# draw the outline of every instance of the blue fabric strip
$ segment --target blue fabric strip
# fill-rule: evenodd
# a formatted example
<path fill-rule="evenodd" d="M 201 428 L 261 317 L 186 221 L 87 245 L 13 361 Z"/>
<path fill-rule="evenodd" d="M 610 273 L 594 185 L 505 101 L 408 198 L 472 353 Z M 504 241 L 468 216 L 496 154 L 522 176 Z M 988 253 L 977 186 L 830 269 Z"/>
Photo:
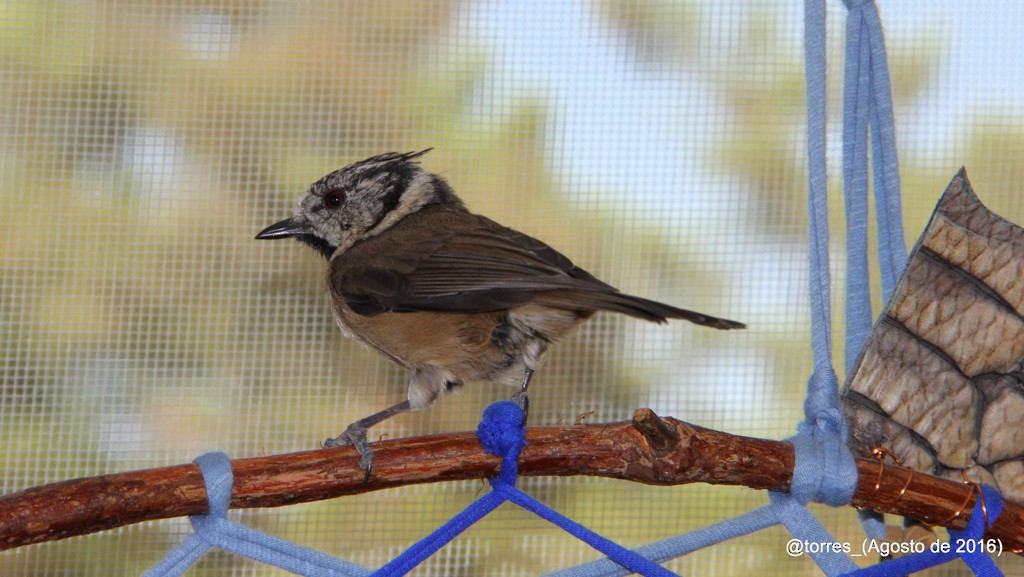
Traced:
<path fill-rule="evenodd" d="M 899 278 L 906 266 L 907 256 L 902 220 L 901 191 L 896 144 L 892 93 L 881 21 L 874 0 L 859 0 L 856 4 L 857 10 L 862 16 L 870 46 L 870 62 L 873 91 L 872 98 L 871 130 L 874 136 L 872 150 L 879 234 L 879 258 L 883 291 L 883 299 L 887 302 L 891 297 Z"/>
<path fill-rule="evenodd" d="M 847 281 L 845 363 L 847 375 L 851 371 L 858 355 L 872 330 L 873 316 L 871 304 L 868 259 L 868 129 L 870 122 L 870 55 L 868 43 L 862 41 L 863 19 L 859 11 L 851 11 L 848 15 L 844 93 L 843 156 L 843 173 L 847 231 Z"/>
<path fill-rule="evenodd" d="M 832 372 L 829 248 L 828 243 L 829 236 L 827 194 L 826 91 L 826 12 L 824 0 L 805 0 L 805 56 L 807 115 L 809 247 L 810 269 L 809 274 L 811 318 L 811 339 L 815 374 Z"/>
<path fill-rule="evenodd" d="M 880 265 L 883 302 L 888 302 L 907 260 L 902 227 L 901 194 L 895 144 L 893 108 L 881 22 L 873 0 L 844 0 L 848 9 L 844 101 L 843 170 L 846 205 L 848 274 L 847 278 L 845 368 L 848 376 L 871 333 L 874 316 L 872 312 L 868 266 L 868 146 L 870 138 L 875 179 L 875 197 L 879 239 L 878 256 Z M 859 517 L 869 538 L 884 539 L 885 529 L 880 513 L 862 512 Z"/>
<path fill-rule="evenodd" d="M 701 549 L 778 524 L 779 520 L 772 506 L 765 506 L 734 518 L 685 534 L 673 537 L 637 548 L 634 552 L 656 563 L 663 563 Z M 609 559 L 601 559 L 548 574 L 546 577 L 623 577 L 631 572 Z"/>
<path fill-rule="evenodd" d="M 649 577 L 672 577 L 676 574 L 626 548 L 619 545 L 575 522 L 520 491 L 515 490 L 509 494 L 509 500 L 561 528 L 575 537 L 608 556 L 612 560 L 630 571 Z"/>
<path fill-rule="evenodd" d="M 394 576 L 404 575 L 478 521 L 506 501 L 505 497 L 496 492 L 492 492 L 485 495 L 426 537 L 414 544 L 400 555 L 373 573 L 373 577 Z"/>

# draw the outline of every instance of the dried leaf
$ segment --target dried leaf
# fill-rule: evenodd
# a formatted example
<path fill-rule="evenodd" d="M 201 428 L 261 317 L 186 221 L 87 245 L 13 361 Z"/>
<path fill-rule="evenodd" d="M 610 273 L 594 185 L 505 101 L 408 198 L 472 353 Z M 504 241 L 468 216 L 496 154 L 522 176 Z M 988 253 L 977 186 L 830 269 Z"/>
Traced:
<path fill-rule="evenodd" d="M 914 250 L 890 303 L 877 322 L 842 392 L 842 403 L 851 427 L 851 449 L 859 456 L 869 455 L 874 447 L 886 447 L 914 469 L 960 481 L 962 469 L 970 480 L 994 485 L 1009 499 L 1024 503 L 1024 259 L 1024 229 L 992 213 L 978 200 L 962 168 L 944 192 L 926 229 Z"/>

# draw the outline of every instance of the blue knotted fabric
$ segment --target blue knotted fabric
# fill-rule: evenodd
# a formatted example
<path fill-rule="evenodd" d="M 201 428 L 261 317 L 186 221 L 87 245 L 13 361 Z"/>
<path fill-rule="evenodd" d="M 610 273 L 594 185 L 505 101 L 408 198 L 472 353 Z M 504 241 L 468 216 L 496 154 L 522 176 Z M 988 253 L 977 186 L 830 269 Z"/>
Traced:
<path fill-rule="evenodd" d="M 406 573 L 477 521 L 506 501 L 513 503 L 554 524 L 608 556 L 611 560 L 628 571 L 647 576 L 670 577 L 674 574 L 648 559 L 613 542 L 562 515 L 518 489 L 516 485 L 519 456 L 525 444 L 525 414 L 523 408 L 511 401 L 502 401 L 489 406 L 484 412 L 477 434 L 486 452 L 502 458 L 501 470 L 498 476 L 489 480 L 493 491 L 480 498 L 455 517 L 376 572 L 374 576 L 398 576 Z"/>

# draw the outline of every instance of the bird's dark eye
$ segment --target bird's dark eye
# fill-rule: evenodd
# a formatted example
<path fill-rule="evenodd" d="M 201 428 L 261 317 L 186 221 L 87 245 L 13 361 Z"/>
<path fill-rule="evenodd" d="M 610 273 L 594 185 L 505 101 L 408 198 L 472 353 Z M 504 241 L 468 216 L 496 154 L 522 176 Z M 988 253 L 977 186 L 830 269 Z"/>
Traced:
<path fill-rule="evenodd" d="M 328 191 L 323 196 L 323 205 L 329 209 L 336 209 L 340 207 L 345 200 L 345 194 L 339 191 Z"/>

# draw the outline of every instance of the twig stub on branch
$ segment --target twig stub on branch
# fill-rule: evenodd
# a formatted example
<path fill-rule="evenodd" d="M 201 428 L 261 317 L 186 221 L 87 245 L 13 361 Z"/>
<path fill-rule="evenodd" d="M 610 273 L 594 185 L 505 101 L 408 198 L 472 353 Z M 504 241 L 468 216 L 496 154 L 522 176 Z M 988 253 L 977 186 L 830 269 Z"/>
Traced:
<path fill-rule="evenodd" d="M 641 409 L 631 422 L 530 428 L 518 471 L 525 476 L 600 476 L 657 485 L 675 485 L 700 482 L 787 491 L 791 480 L 795 455 L 790 443 L 733 435 L 699 427 Z M 233 460 L 232 508 L 271 507 L 326 499 L 412 484 L 485 478 L 497 475 L 500 459 L 484 453 L 472 432 L 375 442 L 376 458 L 372 477 L 364 483 L 355 449 L 348 447 Z M 182 465 L 65 481 L 0 496 L 0 550 L 95 532 L 143 521 L 205 513 L 207 506 L 204 486 L 197 465 Z M 858 459 L 859 484 L 852 503 L 933 522 L 963 511 L 946 525 L 963 529 L 970 512 L 971 487 L 918 473 L 906 484 L 908 470 L 886 464 L 879 483 L 879 463 L 872 459 Z M 1002 540 L 1007 551 L 1024 547 L 1024 508 L 1010 502 L 986 535 Z"/>

